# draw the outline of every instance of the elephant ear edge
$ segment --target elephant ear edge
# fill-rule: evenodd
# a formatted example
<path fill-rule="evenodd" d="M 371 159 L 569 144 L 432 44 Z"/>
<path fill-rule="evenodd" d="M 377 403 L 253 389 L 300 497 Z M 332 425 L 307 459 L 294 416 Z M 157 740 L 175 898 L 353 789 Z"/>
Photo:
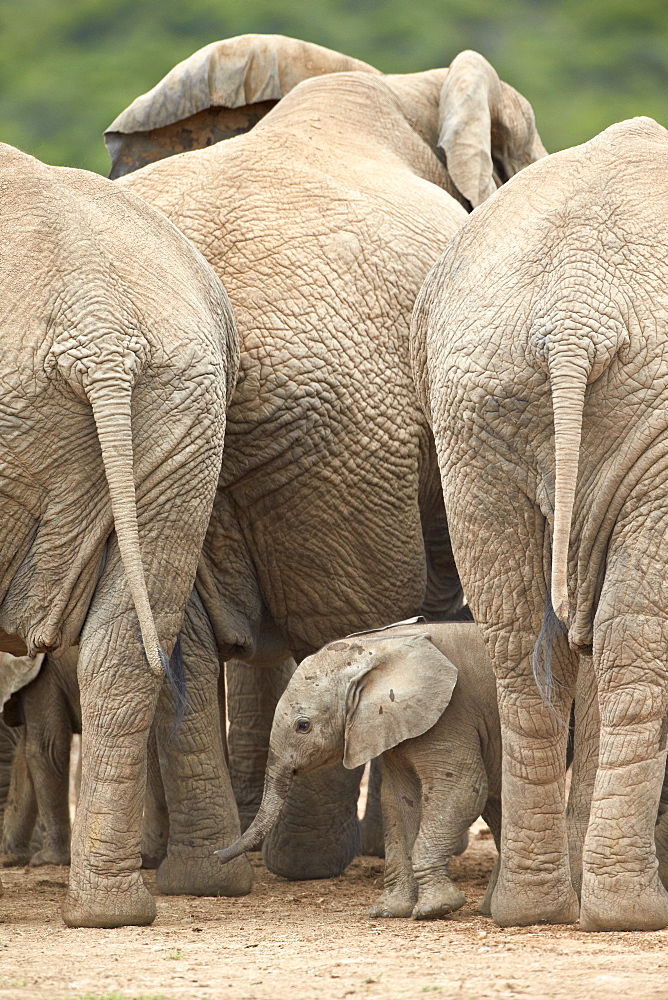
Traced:
<path fill-rule="evenodd" d="M 365 659 L 360 670 L 350 681 L 346 696 L 346 712 L 343 765 L 350 770 L 365 763 L 404 741 L 422 735 L 436 723 L 449 703 L 457 680 L 457 667 L 432 643 L 429 633 L 421 632 L 410 635 L 379 637 L 372 642 L 375 647 Z"/>
<path fill-rule="evenodd" d="M 287 93 L 304 79 L 330 73 L 357 70 L 376 74 L 380 72 L 370 65 L 319 45 L 279 35 L 247 34 L 211 43 L 178 64 L 151 90 L 135 99 L 112 123 L 103 136 L 112 162 L 110 177 L 115 179 L 154 161 L 180 152 L 203 147 L 248 131 Z"/>
<path fill-rule="evenodd" d="M 479 53 L 468 50 L 460 53 L 451 64 L 442 87 L 439 102 L 439 145 L 445 154 L 448 172 L 457 189 L 474 209 L 492 195 L 499 186 L 524 167 L 547 155 L 537 130 L 532 106 L 519 92 L 501 80 L 489 62 Z"/>

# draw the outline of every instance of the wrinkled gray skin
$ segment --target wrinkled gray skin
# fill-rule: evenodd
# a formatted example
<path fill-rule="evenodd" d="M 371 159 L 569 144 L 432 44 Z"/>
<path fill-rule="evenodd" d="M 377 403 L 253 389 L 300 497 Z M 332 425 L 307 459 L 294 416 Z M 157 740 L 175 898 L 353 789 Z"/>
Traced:
<path fill-rule="evenodd" d="M 653 929 L 668 926 L 668 896 L 658 875 L 654 831 L 666 760 L 668 575 L 664 545 L 668 451 L 668 132 L 647 118 L 616 124 L 586 144 L 552 156 L 518 176 L 470 219 L 431 273 L 416 306 L 413 339 L 416 379 L 433 423 L 455 555 L 474 615 L 483 630 L 496 674 L 504 748 L 502 866 L 492 902 L 493 918 L 502 925 L 576 921 L 579 900 L 572 885 L 564 808 L 564 769 L 567 723 L 580 654 L 590 655 L 600 711 L 600 747 L 582 859 L 581 926 L 587 930 Z M 531 657 L 545 618 L 552 635 L 551 680 L 542 644 L 536 658 L 537 686 Z M 557 615 L 545 615 L 549 597 Z"/>
<path fill-rule="evenodd" d="M 8 725 L 0 717 L 0 830 L 2 830 L 7 809 L 11 788 L 13 765 L 22 732 Z M 24 790 L 30 793 L 34 803 L 34 797 L 29 779 L 24 782 Z"/>
<path fill-rule="evenodd" d="M 44 659 L 43 653 L 33 658 L 13 656 L 4 652 L 0 652 L 0 713 L 14 693 L 36 676 Z M 5 723 L 0 714 L 0 831 L 2 831 L 5 812 L 11 789 L 13 763 L 17 752 L 21 754 L 21 733 Z M 33 815 L 30 828 L 34 825 L 34 814 L 36 807 L 32 787 L 29 780 L 24 781 L 26 806 Z M 23 771 L 27 775 L 24 761 Z"/>
<path fill-rule="evenodd" d="M 5 719 L 19 730 L 14 732 L 3 724 L 0 735 L 11 734 L 0 743 L 4 773 L 7 779 L 7 806 L 1 823 L 0 864 L 6 867 L 28 864 L 33 867 L 49 864 L 70 865 L 69 771 L 72 734 L 81 732 L 81 717 L 77 671 L 77 651 L 74 647 L 59 657 L 38 657 L 43 662 L 37 676 L 29 683 L 15 692 L 4 710 Z M 148 746 L 148 770 L 142 844 L 142 867 L 157 868 L 167 852 L 168 819 L 158 761 L 155 734 L 151 733 Z M 35 825 L 39 821 L 39 847 L 35 846 Z M 0 801 L 4 802 L 0 784 Z"/>
<path fill-rule="evenodd" d="M 337 73 L 304 81 L 289 92 L 248 134 L 151 164 L 115 182 L 157 206 L 189 236 L 222 276 L 234 306 L 242 343 L 241 377 L 229 410 L 225 460 L 197 583 L 223 657 L 275 665 L 290 652 L 298 661 L 335 636 L 437 607 L 442 618 L 459 608 L 462 597 L 447 534 L 433 445 L 411 378 L 408 349 L 409 314 L 424 275 L 446 241 L 466 221 L 465 205 L 477 205 L 503 180 L 543 153 L 530 106 L 476 53 L 462 53 L 449 69 L 386 78 L 374 72 Z M 271 869 L 289 877 L 319 877 L 340 872 L 353 855 L 359 836 L 356 814 L 357 776 L 339 767 L 327 776 L 295 782 L 284 815 L 263 848 Z"/>
<path fill-rule="evenodd" d="M 83 171 L 49 167 L 6 145 L 0 146 L 0 239 L 0 296 L 2 303 L 0 386 L 3 449 L 0 465 L 0 648 L 13 653 L 64 652 L 78 640 L 83 740 L 83 768 L 80 805 L 73 830 L 70 886 L 63 913 L 67 924 L 103 926 L 151 922 L 156 906 L 140 875 L 140 829 L 146 777 L 146 746 L 167 662 L 179 630 L 196 618 L 196 604 L 189 600 L 221 463 L 227 397 L 236 378 L 237 346 L 229 302 L 212 269 L 175 228 L 143 201 L 104 179 Z M 209 727 L 197 735 L 196 758 L 216 735 Z M 183 731 L 190 732 L 198 719 L 189 715 Z"/>
<path fill-rule="evenodd" d="M 12 769 L 11 787 L 12 791 L 3 826 L 0 850 L 3 865 L 68 865 L 70 861 L 69 772 L 71 738 L 74 732 L 81 733 L 81 716 L 77 678 L 77 649 L 73 647 L 60 657 L 46 657 L 37 677 L 16 693 L 5 710 L 5 718 L 23 727 Z M 40 848 L 34 853 L 31 843 L 34 821 L 39 817 L 42 832 Z M 33 823 L 28 820 L 32 813 Z"/>
<path fill-rule="evenodd" d="M 465 897 L 448 876 L 449 859 L 465 845 L 468 828 L 481 812 L 491 827 L 498 846 L 500 834 L 501 744 L 494 678 L 480 631 L 474 623 L 394 626 L 380 632 L 358 635 L 334 642 L 300 663 L 278 704 L 271 732 L 269 758 L 262 805 L 250 829 L 234 844 L 218 854 L 225 861 L 255 847 L 276 821 L 292 778 L 342 760 L 348 769 L 380 757 L 382 772 L 382 802 L 386 860 L 384 890 L 369 912 L 372 916 L 429 919 L 446 915 L 464 905 Z M 489 889 L 482 910 L 489 913 Z"/>

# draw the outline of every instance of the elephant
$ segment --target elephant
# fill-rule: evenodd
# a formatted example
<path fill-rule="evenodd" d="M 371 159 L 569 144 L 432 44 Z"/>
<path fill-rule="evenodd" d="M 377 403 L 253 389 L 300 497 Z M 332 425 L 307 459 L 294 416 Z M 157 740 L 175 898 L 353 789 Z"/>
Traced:
<path fill-rule="evenodd" d="M 71 646 L 59 659 L 47 655 L 36 677 L 14 694 L 4 711 L 4 722 L 23 728 L 13 763 L 11 803 L 8 808 L 2 830 L 2 865 L 70 865 L 69 774 L 71 734 L 81 732 L 81 716 L 77 678 L 77 648 Z M 31 844 L 34 823 L 38 815 L 42 832 L 40 847 L 36 853 Z"/>
<path fill-rule="evenodd" d="M 146 202 L 108 180 L 81 170 L 51 167 L 7 145 L 2 145 L 0 293 L 3 309 L 1 364 L 3 449 L 0 467 L 0 649 L 18 655 L 61 654 L 77 643 L 83 738 L 81 801 L 73 828 L 70 884 L 62 915 L 68 925 L 105 926 L 151 922 L 156 904 L 141 879 L 139 846 L 148 735 L 159 698 L 175 705 L 181 676 L 176 637 L 198 624 L 194 579 L 221 467 L 227 403 L 238 374 L 238 338 L 228 298 L 213 270 L 176 228 Z M 216 732 L 208 728 L 187 751 L 191 767 L 210 743 L 215 757 Z M 201 713 L 186 712 L 178 734 L 179 746 L 190 743 Z"/>
<path fill-rule="evenodd" d="M 248 133 L 154 162 L 118 178 L 114 183 L 141 196 L 171 219 L 206 256 L 224 282 L 234 308 L 241 339 L 240 378 L 228 412 L 225 459 L 197 578 L 197 588 L 213 627 L 220 657 L 267 665 L 283 662 L 290 653 L 298 662 L 336 636 L 415 614 L 426 608 L 444 618 L 462 606 L 462 592 L 449 544 L 433 441 L 411 378 L 408 335 L 412 305 L 429 267 L 475 206 L 508 177 L 544 153 L 529 103 L 500 78 L 481 55 L 465 51 L 447 68 L 403 76 L 384 76 L 376 72 L 339 72 L 304 80 L 288 92 Z M 356 807 L 359 774 L 338 766 L 331 773 L 294 783 L 288 806 L 262 849 L 270 869 L 289 878 L 322 877 L 339 873 L 352 858 L 359 837 Z M 152 91 L 151 108 L 175 104 L 177 116 L 187 103 L 172 75 L 169 87 Z M 135 127 L 149 133 L 153 123 L 149 112 Z M 191 76 L 183 69 L 181 86 L 188 95 Z M 238 63 L 229 72 L 239 87 Z"/>
<path fill-rule="evenodd" d="M 466 845 L 468 828 L 482 812 L 499 845 L 501 822 L 501 741 L 494 677 L 481 634 L 474 623 L 401 623 L 336 641 L 300 662 L 277 705 L 272 728 L 262 805 L 252 825 L 238 841 L 216 853 L 225 862 L 257 847 L 276 822 L 293 778 L 342 760 L 345 767 L 354 768 L 378 757 L 382 774 L 382 803 L 386 862 L 383 893 L 370 909 L 370 916 L 430 919 L 447 915 L 465 904 L 465 897 L 448 876 L 449 859 Z M 489 899 L 495 876 L 494 872 L 481 911 L 489 912 Z"/>
<path fill-rule="evenodd" d="M 7 770 L 11 775 L 0 845 L 0 864 L 6 867 L 28 864 L 33 867 L 47 864 L 70 865 L 70 824 L 69 807 L 70 751 L 73 734 L 81 734 L 81 714 L 77 670 L 77 648 L 72 647 L 59 657 L 41 655 L 35 658 L 39 671 L 29 682 L 16 690 L 4 707 L 3 732 L 11 733 L 19 727 L 19 735 L 12 738 Z M 152 730 L 148 745 L 146 794 L 141 851 L 143 868 L 157 868 L 167 853 L 169 821 L 160 772 L 155 734 Z M 7 653 L 1 655 L 6 660 L 10 659 Z"/>
<path fill-rule="evenodd" d="M 668 925 L 668 896 L 659 878 L 653 836 L 665 770 L 668 679 L 666 672 L 667 561 L 660 540 L 665 520 L 666 424 L 668 221 L 668 132 L 650 119 L 638 118 L 611 126 L 590 141 L 529 166 L 470 217 L 430 273 L 416 303 L 411 335 L 413 368 L 422 404 L 432 423 L 455 558 L 476 621 L 481 626 L 496 675 L 503 743 L 503 825 L 500 873 L 492 901 L 492 916 L 501 926 L 577 921 L 586 931 L 659 929 Z M 589 661 L 593 675 L 592 709 L 600 714 L 600 744 L 584 844 L 571 839 L 571 859 L 582 872 L 580 905 L 571 874 L 564 802 L 564 767 L 567 721 L 579 667 Z"/>
<path fill-rule="evenodd" d="M 15 692 L 33 679 L 39 671 L 44 659 L 44 653 L 34 657 L 16 657 L 4 652 L 0 652 L 0 832 L 3 828 L 4 819 L 12 789 L 12 769 L 17 753 L 21 756 L 21 733 L 4 723 L 1 713 Z M 23 757 L 20 765 L 24 773 L 22 780 L 24 788 L 24 806 L 30 814 L 30 834 L 32 834 L 36 812 L 36 804 L 31 783 L 25 767 L 25 761 Z"/>

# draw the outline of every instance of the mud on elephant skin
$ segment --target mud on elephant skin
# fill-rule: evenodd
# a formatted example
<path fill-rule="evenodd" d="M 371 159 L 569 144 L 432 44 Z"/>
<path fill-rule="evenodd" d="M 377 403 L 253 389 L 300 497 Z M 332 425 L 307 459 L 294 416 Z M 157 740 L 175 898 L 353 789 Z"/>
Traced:
<path fill-rule="evenodd" d="M 428 425 L 418 405 L 410 370 L 408 334 L 411 309 L 423 278 L 447 241 L 467 219 L 466 209 L 481 202 L 502 181 L 544 153 L 530 107 L 477 53 L 465 52 L 449 67 L 400 77 L 365 71 L 330 73 L 297 84 L 246 134 L 154 162 L 115 181 L 161 209 L 206 255 L 225 283 L 239 324 L 242 350 L 240 380 L 229 409 L 225 460 L 197 583 L 223 659 L 264 660 L 276 636 L 275 663 L 291 653 L 298 661 L 335 636 L 418 614 L 432 590 L 430 614 L 438 602 L 443 616 L 461 606 L 462 593 L 448 542 L 436 544 L 432 524 L 445 524 L 436 459 Z M 327 786 L 306 775 L 312 804 L 320 797 L 324 805 L 308 814 L 299 810 L 299 794 L 270 839 L 271 868 L 294 878 L 303 875 L 303 863 L 319 850 L 329 874 L 339 873 L 352 856 L 357 838 L 355 786 L 340 766 Z M 156 87 L 133 127 L 148 132 L 162 121 L 152 117 L 160 99 L 180 116 L 189 99 L 190 76 L 186 67 Z M 336 822 L 324 804 L 332 781 L 340 781 L 342 798 Z M 238 63 L 232 63 L 229 78 L 239 81 Z M 245 44 L 257 72 L 252 40 Z M 347 839 L 330 840 L 337 828 Z"/>
<path fill-rule="evenodd" d="M 10 652 L 61 652 L 78 642 L 84 752 L 80 807 L 73 829 L 70 886 L 63 913 L 68 924 L 104 926 L 151 922 L 156 906 L 140 875 L 139 837 L 146 776 L 146 744 L 167 662 L 189 600 L 221 464 L 227 399 L 237 379 L 238 343 L 229 301 L 213 270 L 177 229 L 142 200 L 95 175 L 79 170 L 49 167 L 11 147 L 1 145 L 0 235 L 6 251 L 0 262 L 0 295 L 7 304 L 0 334 L 3 355 L 0 370 L 5 428 L 0 484 L 0 646 Z"/>
<path fill-rule="evenodd" d="M 226 862 L 257 846 L 277 821 L 294 777 L 325 768 L 340 760 L 351 770 L 379 757 L 383 776 L 382 802 L 386 860 L 384 891 L 370 911 L 372 916 L 426 919 L 444 916 L 462 906 L 466 899 L 448 877 L 448 860 L 461 850 L 469 827 L 481 813 L 490 825 L 498 846 L 500 834 L 501 746 L 494 677 L 481 634 L 474 623 L 400 625 L 335 641 L 300 663 L 278 704 L 272 727 L 263 801 L 252 827 L 234 844 L 216 853 Z M 489 890 L 482 911 L 489 912 Z"/>
<path fill-rule="evenodd" d="M 581 928 L 588 930 L 658 929 L 668 925 L 668 894 L 660 883 L 653 837 L 666 759 L 668 596 L 665 548 L 659 544 L 666 522 L 668 338 L 668 132 L 648 118 L 615 124 L 589 142 L 545 159 L 516 176 L 470 218 L 431 273 L 416 304 L 413 331 L 414 372 L 426 412 L 431 415 L 455 557 L 475 617 L 482 625 L 496 674 L 504 748 L 503 783 L 504 822 L 500 874 L 492 902 L 493 918 L 502 925 L 576 921 L 579 903 L 571 881 L 565 810 L 564 760 L 568 718 L 580 658 L 591 654 L 600 716 L 600 747 L 582 859 Z"/>

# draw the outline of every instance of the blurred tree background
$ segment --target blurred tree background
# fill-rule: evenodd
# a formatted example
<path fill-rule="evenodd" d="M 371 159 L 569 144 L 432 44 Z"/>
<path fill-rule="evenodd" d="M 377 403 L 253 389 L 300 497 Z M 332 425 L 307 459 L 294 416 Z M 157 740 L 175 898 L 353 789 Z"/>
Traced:
<path fill-rule="evenodd" d="M 532 101 L 543 140 L 551 151 L 585 140 L 614 121 L 644 113 L 668 125 L 668 3 L 664 0 L 0 0 L 1 59 L 0 68 L 0 138 L 53 163 L 76 165 L 107 173 L 108 161 L 101 137 L 103 130 L 134 97 L 150 88 L 176 63 L 210 41 L 247 32 L 276 32 L 316 42 L 365 60 L 388 72 L 408 72 L 446 65 L 461 48 L 476 48 L 494 64 L 501 76 Z"/>

